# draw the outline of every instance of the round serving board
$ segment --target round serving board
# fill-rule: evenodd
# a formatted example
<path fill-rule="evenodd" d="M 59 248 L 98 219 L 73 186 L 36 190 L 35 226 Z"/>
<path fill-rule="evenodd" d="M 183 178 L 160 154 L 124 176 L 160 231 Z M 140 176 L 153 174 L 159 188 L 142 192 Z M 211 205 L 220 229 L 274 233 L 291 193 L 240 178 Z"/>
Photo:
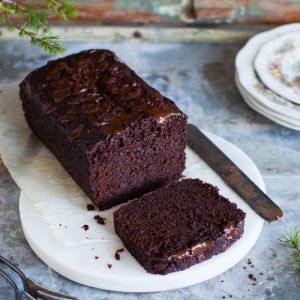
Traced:
<path fill-rule="evenodd" d="M 232 267 L 245 257 L 257 240 L 263 227 L 263 220 L 234 192 L 191 150 L 187 147 L 186 151 L 187 155 L 186 168 L 183 174 L 188 177 L 199 178 L 218 186 L 221 193 L 235 203 L 247 213 L 243 237 L 225 252 L 184 271 L 172 273 L 166 276 L 149 274 L 145 271 L 126 249 L 121 254 L 121 259 L 117 261 L 114 257 L 116 250 L 123 246 L 121 242 L 117 237 L 115 240 L 99 242 L 77 246 L 66 247 L 56 239 L 42 215 L 28 199 L 21 192 L 20 199 L 20 213 L 23 229 L 28 242 L 36 254 L 48 265 L 58 273 L 76 282 L 86 285 L 107 290 L 127 292 L 153 292 L 181 288 L 199 283 L 221 274 Z M 265 186 L 261 175 L 257 168 L 248 156 L 235 146 L 221 138 L 207 132 L 208 137 L 240 167 L 264 192 Z M 106 264 L 112 264 L 111 268 Z"/>

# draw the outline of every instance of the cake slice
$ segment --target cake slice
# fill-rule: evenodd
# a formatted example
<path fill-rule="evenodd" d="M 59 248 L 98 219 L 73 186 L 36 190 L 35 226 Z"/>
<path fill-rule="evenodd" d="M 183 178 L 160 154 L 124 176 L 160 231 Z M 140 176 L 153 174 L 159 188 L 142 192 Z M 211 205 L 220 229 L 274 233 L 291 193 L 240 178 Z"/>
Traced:
<path fill-rule="evenodd" d="M 88 50 L 49 62 L 44 66 L 31 72 L 20 85 L 20 96 L 28 125 L 39 139 L 50 149 L 77 183 L 100 209 L 106 209 L 155 189 L 181 177 L 185 162 L 186 126 L 186 117 L 171 100 L 163 96 L 156 90 L 151 87 L 126 65 L 120 61 L 113 52 L 106 50 Z"/>
<path fill-rule="evenodd" d="M 156 274 L 164 274 L 185 269 L 224 251 L 242 236 L 244 228 L 245 213 L 227 199 L 220 195 L 217 188 L 198 179 L 185 179 L 178 182 L 174 182 L 157 190 L 147 194 L 123 206 L 114 213 L 115 230 L 129 251 L 148 272 Z"/>

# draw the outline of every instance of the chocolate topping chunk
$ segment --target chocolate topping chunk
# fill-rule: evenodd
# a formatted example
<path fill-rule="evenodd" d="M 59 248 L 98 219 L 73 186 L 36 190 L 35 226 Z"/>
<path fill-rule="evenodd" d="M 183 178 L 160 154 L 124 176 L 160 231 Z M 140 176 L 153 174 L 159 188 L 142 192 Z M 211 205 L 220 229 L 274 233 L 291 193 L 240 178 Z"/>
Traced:
<path fill-rule="evenodd" d="M 79 125 L 72 130 L 69 137 L 70 137 L 71 140 L 77 139 L 80 135 L 84 127 L 84 126 L 85 125 L 81 124 Z"/>

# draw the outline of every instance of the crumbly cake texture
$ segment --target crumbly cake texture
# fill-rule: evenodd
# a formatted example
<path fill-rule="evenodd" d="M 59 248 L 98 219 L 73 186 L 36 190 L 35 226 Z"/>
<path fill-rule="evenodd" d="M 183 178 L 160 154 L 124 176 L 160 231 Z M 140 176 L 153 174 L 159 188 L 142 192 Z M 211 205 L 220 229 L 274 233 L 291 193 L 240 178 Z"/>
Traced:
<path fill-rule="evenodd" d="M 185 179 L 178 182 L 173 182 L 124 205 L 114 213 L 115 230 L 129 251 L 148 272 L 156 274 L 164 274 L 188 268 L 226 250 L 237 240 L 242 236 L 244 228 L 245 213 L 227 199 L 220 195 L 217 188 L 198 179 Z"/>
<path fill-rule="evenodd" d="M 172 101 L 163 96 L 144 81 L 112 52 L 107 50 L 88 50 L 56 60 L 50 61 L 44 66 L 31 72 L 20 85 L 20 96 L 28 125 L 39 139 L 50 149 L 73 178 L 100 209 L 106 209 L 155 189 L 181 177 L 185 162 L 186 126 L 186 117 Z"/>

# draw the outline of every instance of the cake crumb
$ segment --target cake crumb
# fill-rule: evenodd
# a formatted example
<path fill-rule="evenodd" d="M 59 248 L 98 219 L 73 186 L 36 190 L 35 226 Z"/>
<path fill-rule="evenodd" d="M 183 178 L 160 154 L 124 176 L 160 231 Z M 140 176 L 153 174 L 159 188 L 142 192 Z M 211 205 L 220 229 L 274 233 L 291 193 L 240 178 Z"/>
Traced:
<path fill-rule="evenodd" d="M 98 224 L 105 225 L 106 223 L 105 222 L 105 218 L 101 217 L 100 215 L 96 215 L 95 217 L 94 215 L 94 218 L 97 222 Z"/>
<path fill-rule="evenodd" d="M 227 297 L 223 296 L 222 295 L 222 299 L 225 299 Z"/>
<path fill-rule="evenodd" d="M 248 278 L 253 281 L 256 281 L 256 276 L 255 278 L 254 274 L 248 274 Z"/>
<path fill-rule="evenodd" d="M 256 283 L 252 283 L 252 286 L 256 286 Z"/>
<path fill-rule="evenodd" d="M 223 280 L 219 281 L 223 283 L 225 281 Z"/>
<path fill-rule="evenodd" d="M 122 253 L 124 250 L 124 248 L 121 248 L 117 250 L 117 252 Z"/>
<path fill-rule="evenodd" d="M 265 274 L 261 272 L 258 274 L 263 275 Z"/>
<path fill-rule="evenodd" d="M 90 211 L 94 211 L 95 210 L 95 206 L 92 204 L 87 204 L 87 210 Z"/>
<path fill-rule="evenodd" d="M 246 270 L 246 266 L 244 266 L 243 269 Z"/>
<path fill-rule="evenodd" d="M 89 225 L 82 225 L 84 226 L 80 227 L 86 231 L 89 229 Z"/>
<path fill-rule="evenodd" d="M 234 297 L 230 294 L 229 297 L 230 298 Z"/>
<path fill-rule="evenodd" d="M 111 269 L 112 265 L 113 264 L 107 264 L 108 268 Z"/>
<path fill-rule="evenodd" d="M 95 256 L 96 261 L 98 258 L 99 260 L 99 256 Z"/>
<path fill-rule="evenodd" d="M 254 265 L 252 263 L 251 268 L 254 268 Z"/>
<path fill-rule="evenodd" d="M 116 260 L 120 260 L 120 255 L 116 250 L 115 254 L 115 258 Z"/>

